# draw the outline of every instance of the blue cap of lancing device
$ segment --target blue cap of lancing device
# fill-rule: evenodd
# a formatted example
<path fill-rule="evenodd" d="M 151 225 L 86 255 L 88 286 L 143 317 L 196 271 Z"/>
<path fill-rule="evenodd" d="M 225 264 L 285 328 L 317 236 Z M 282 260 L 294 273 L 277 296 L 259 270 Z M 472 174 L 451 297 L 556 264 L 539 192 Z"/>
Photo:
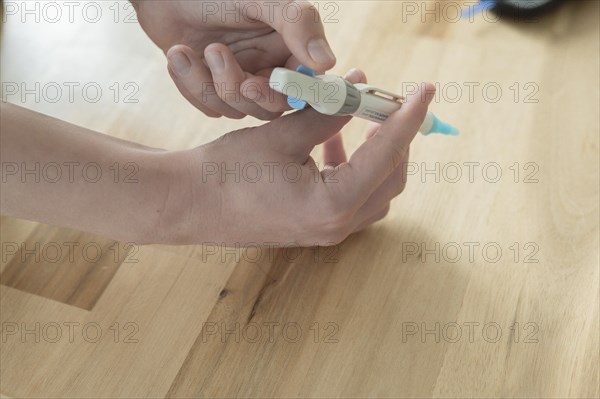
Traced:
<path fill-rule="evenodd" d="M 287 101 L 289 106 L 293 109 L 297 110 L 301 110 L 305 108 L 307 104 L 307 102 L 303 100 L 290 96 L 289 95 Z M 297 72 L 313 77 L 317 76 L 315 71 L 303 65 L 299 65 L 296 69 L 296 73 Z"/>

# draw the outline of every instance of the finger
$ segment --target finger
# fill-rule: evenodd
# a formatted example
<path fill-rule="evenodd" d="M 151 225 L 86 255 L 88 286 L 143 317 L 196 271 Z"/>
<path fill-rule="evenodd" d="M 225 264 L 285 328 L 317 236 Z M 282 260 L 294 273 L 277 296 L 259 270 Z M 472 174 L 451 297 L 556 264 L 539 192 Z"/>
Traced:
<path fill-rule="evenodd" d="M 195 106 L 201 110 L 201 105 L 210 109 L 214 112 L 229 118 L 238 119 L 244 118 L 245 114 L 238 111 L 228 105 L 221 100 L 217 94 L 209 68 L 204 63 L 201 57 L 186 45 L 175 45 L 168 50 L 167 55 L 169 66 L 174 75 L 174 82 L 182 94 Z"/>
<path fill-rule="evenodd" d="M 343 143 L 341 132 L 326 141 L 324 144 L 324 167 L 321 172 L 321 176 L 324 182 L 328 183 L 332 183 L 336 181 L 335 179 L 336 169 L 338 165 L 346 162 L 346 154 Z"/>
<path fill-rule="evenodd" d="M 341 132 L 340 132 L 327 140 L 324 144 L 323 150 L 324 152 L 324 157 L 325 167 L 330 168 L 334 168 L 340 164 L 346 162 L 347 158 L 344 146 Z"/>
<path fill-rule="evenodd" d="M 291 109 L 288 104 L 286 96 L 269 88 L 269 78 L 261 76 L 251 76 L 242 83 L 241 89 L 242 95 L 251 101 L 253 101 L 259 106 L 270 112 L 283 112 Z"/>
<path fill-rule="evenodd" d="M 368 140 L 370 139 L 377 133 L 381 126 L 381 124 L 373 122 L 371 122 L 373 123 L 369 126 L 365 135 L 366 140 Z"/>
<path fill-rule="evenodd" d="M 376 211 L 370 216 L 365 220 L 359 223 L 357 227 L 354 228 L 353 233 L 361 231 L 380 220 L 386 217 L 389 212 L 390 208 L 389 202 L 387 205 L 380 209 Z"/>
<path fill-rule="evenodd" d="M 206 61 L 210 69 L 217 93 L 222 100 L 231 107 L 244 114 L 253 116 L 263 120 L 271 120 L 277 118 L 280 114 L 270 112 L 243 96 L 241 88 L 242 84 L 247 78 L 247 74 L 243 71 L 231 50 L 225 44 L 215 43 L 206 47 L 204 53 Z"/>
<path fill-rule="evenodd" d="M 391 200 L 398 195 L 405 189 L 407 178 L 406 162 L 408 161 L 409 151 L 407 151 L 406 155 L 403 159 L 400 166 L 395 169 L 359 209 L 354 216 L 358 223 L 358 227 L 353 232 L 357 232 L 367 227 L 371 224 L 384 217 L 389 209 Z M 366 140 L 371 139 L 378 131 L 381 126 L 379 123 L 372 123 L 369 127 L 366 134 Z M 387 210 L 381 215 L 379 209 Z"/>
<path fill-rule="evenodd" d="M 347 72 L 344 77 L 345 79 L 354 84 L 359 83 L 367 84 L 367 78 L 365 73 L 361 70 L 356 68 L 353 68 Z"/>
<path fill-rule="evenodd" d="M 335 65 L 336 59 L 326 39 L 322 22 L 317 9 L 309 2 L 305 0 L 291 1 L 267 2 L 259 2 L 261 9 L 258 16 L 256 7 L 247 7 L 248 12 L 247 17 L 259 20 L 273 27 L 282 37 L 292 54 L 297 58 L 299 62 L 312 69 L 319 71 L 326 71 Z"/>
<path fill-rule="evenodd" d="M 352 118 L 348 116 L 330 116 L 321 114 L 311 108 L 309 108 L 282 117 L 265 125 L 269 139 L 276 151 L 280 151 L 297 158 L 298 162 L 303 162 L 315 146 L 324 142 L 338 133 Z"/>
<path fill-rule="evenodd" d="M 285 43 L 281 35 L 276 31 L 272 31 L 255 37 L 226 43 L 230 50 L 234 53 L 237 60 L 242 69 L 247 72 L 253 73 L 276 66 L 283 66 L 291 56 L 291 52 Z M 248 27 L 250 29 L 259 28 L 260 22 L 251 21 L 252 25 Z M 255 7 L 255 3 L 248 2 L 243 6 Z"/>
<path fill-rule="evenodd" d="M 410 96 L 400 109 L 388 117 L 373 137 L 365 142 L 352 156 L 349 162 L 351 171 L 343 183 L 348 185 L 347 190 L 366 200 L 400 164 L 417 132 L 424 120 L 428 106 L 432 99 L 435 92 L 433 85 L 428 84 L 426 88 L 419 91 Z"/>
<path fill-rule="evenodd" d="M 212 110 L 200 102 L 188 91 L 186 87 L 181 84 L 176 75 L 172 70 L 171 66 L 167 65 L 168 72 L 180 92 L 189 102 L 206 115 L 212 118 L 218 118 L 222 117 L 222 115 Z"/>
<path fill-rule="evenodd" d="M 406 186 L 407 178 L 407 170 L 406 166 L 409 158 L 409 151 L 407 151 L 400 164 L 373 193 L 357 212 L 355 218 L 358 220 L 365 220 L 370 218 L 373 213 L 373 210 L 381 209 L 390 203 L 392 200 L 403 192 Z"/>

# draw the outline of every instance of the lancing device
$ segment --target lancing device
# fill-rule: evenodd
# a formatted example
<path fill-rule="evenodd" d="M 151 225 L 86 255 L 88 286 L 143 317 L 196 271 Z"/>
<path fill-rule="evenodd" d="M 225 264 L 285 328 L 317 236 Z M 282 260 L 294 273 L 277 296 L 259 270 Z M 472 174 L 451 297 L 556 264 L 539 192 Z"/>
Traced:
<path fill-rule="evenodd" d="M 295 109 L 303 109 L 307 103 L 318 112 L 328 115 L 351 115 L 378 123 L 382 123 L 394 112 L 401 108 L 404 101 L 402 96 L 365 84 L 353 84 L 341 77 L 332 75 L 324 75 L 316 76 L 314 71 L 301 65 L 296 71 L 283 68 L 275 68 L 271 75 L 269 84 L 272 89 L 288 96 L 288 104 Z M 441 121 L 429 111 L 419 131 L 425 135 L 436 133 L 447 135 L 459 135 L 459 130 Z"/>

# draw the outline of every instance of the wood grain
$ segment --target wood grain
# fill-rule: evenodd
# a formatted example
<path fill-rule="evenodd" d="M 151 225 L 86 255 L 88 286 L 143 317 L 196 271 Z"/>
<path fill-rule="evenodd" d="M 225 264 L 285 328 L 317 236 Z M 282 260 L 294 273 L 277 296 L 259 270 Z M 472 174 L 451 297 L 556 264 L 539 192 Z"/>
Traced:
<path fill-rule="evenodd" d="M 356 1 L 320 3 L 329 39 L 338 57 L 337 74 L 355 66 L 365 70 L 371 83 L 392 91 L 409 91 L 412 82 L 431 81 L 438 84 L 438 96 L 430 109 L 462 130 L 460 138 L 418 137 L 411 149 L 410 179 L 406 191 L 393 203 L 389 218 L 331 248 L 226 250 L 218 245 L 183 247 L 156 246 L 130 247 L 114 259 L 110 239 L 6 217 L 1 218 L 2 251 L 0 297 L 1 322 L 0 387 L 3 397 L 445 397 L 554 397 L 599 398 L 599 116 L 599 2 L 593 1 L 568 2 L 556 12 L 534 21 L 495 21 L 480 15 L 472 20 L 452 21 L 452 2 Z M 117 2 L 122 14 L 115 24 L 109 2 L 102 5 L 105 17 L 93 25 L 77 17 L 73 23 L 25 22 L 7 15 L 1 31 L 1 82 L 34 83 L 95 82 L 104 89 L 99 102 L 36 99 L 33 95 L 11 97 L 7 100 L 95 130 L 152 146 L 177 150 L 203 144 L 228 131 L 260 122 L 205 118 L 182 98 L 168 77 L 164 56 L 145 36 L 137 24 L 122 23 L 129 10 L 126 2 Z M 71 242 L 98 242 L 106 256 L 90 263 L 77 251 L 74 258 L 53 263 L 43 254 L 22 257 L 24 248 Z M 366 122 L 355 120 L 343 134 L 349 152 L 362 144 Z M 130 81 L 137 89 L 134 103 L 124 102 L 124 85 Z M 434 15 L 421 15 L 425 7 L 447 7 L 437 23 Z M 122 88 L 115 103 L 112 85 Z"/>
<path fill-rule="evenodd" d="M 11 259 L 0 275 L 1 284 L 85 309 L 91 310 L 122 263 L 135 261 L 135 254 L 129 255 L 134 249 L 132 244 L 125 244 L 68 229 L 61 229 L 41 224 L 27 238 L 20 242 L 3 240 L 3 253 Z"/>

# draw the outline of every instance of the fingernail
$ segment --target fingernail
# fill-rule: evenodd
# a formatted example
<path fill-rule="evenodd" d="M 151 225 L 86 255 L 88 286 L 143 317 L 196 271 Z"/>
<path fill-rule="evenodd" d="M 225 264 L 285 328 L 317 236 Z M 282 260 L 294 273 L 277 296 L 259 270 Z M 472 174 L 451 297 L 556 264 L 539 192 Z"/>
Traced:
<path fill-rule="evenodd" d="M 310 41 L 308 45 L 308 50 L 309 54 L 314 61 L 321 64 L 329 64 L 335 61 L 335 57 L 331 49 L 326 41 L 322 38 L 318 38 Z"/>
<path fill-rule="evenodd" d="M 174 71 L 179 75 L 186 75 L 190 71 L 191 67 L 191 63 L 189 59 L 186 54 L 180 51 L 176 51 L 168 55 L 168 60 Z"/>
<path fill-rule="evenodd" d="M 213 73 L 219 74 L 223 72 L 225 66 L 224 64 L 224 60 L 220 52 L 214 51 L 208 51 L 205 55 L 206 62 Z"/>

